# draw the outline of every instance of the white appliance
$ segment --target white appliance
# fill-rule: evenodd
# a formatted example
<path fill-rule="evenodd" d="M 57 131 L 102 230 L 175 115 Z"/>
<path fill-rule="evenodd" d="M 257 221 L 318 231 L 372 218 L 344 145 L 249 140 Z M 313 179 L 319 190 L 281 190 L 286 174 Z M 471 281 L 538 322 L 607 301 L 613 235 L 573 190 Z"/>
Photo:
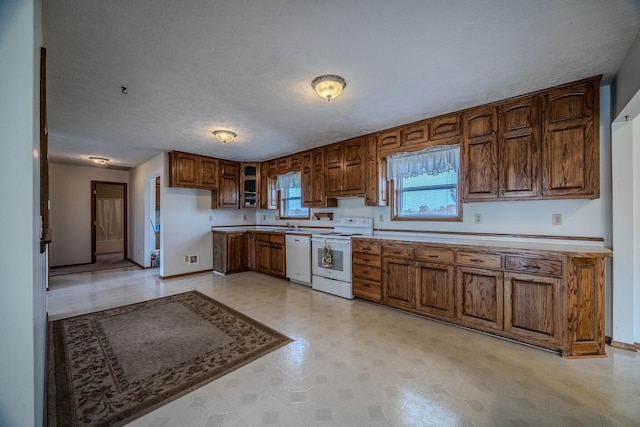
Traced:
<path fill-rule="evenodd" d="M 353 299 L 351 279 L 352 279 L 351 237 L 361 235 L 373 235 L 373 219 L 364 217 L 344 217 L 334 219 L 334 231 L 326 233 L 313 234 L 311 239 L 312 253 L 312 289 L 339 296 L 344 298 Z"/>
<path fill-rule="evenodd" d="M 307 235 L 286 234 L 285 240 L 286 248 L 286 276 L 290 281 L 311 287 L 311 237 Z"/>

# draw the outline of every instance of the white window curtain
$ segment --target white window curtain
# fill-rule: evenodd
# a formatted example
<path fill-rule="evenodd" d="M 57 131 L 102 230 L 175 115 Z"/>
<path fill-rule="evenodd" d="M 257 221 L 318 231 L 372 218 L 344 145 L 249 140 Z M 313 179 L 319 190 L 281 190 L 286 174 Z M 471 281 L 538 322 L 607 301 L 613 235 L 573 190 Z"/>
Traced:
<path fill-rule="evenodd" d="M 413 177 L 425 174 L 432 175 L 436 175 L 451 171 L 459 172 L 460 166 L 460 150 L 459 143 L 455 145 L 451 145 L 431 147 L 417 152 L 403 153 L 395 154 L 387 158 L 387 179 L 396 179 Z"/>
<path fill-rule="evenodd" d="M 96 201 L 96 241 L 101 241 L 120 240 L 124 238 L 123 213 L 124 199 L 108 198 L 98 198 Z"/>
<path fill-rule="evenodd" d="M 277 175 L 277 189 L 282 190 L 293 188 L 301 188 L 301 172 L 290 172 L 283 175 Z"/>

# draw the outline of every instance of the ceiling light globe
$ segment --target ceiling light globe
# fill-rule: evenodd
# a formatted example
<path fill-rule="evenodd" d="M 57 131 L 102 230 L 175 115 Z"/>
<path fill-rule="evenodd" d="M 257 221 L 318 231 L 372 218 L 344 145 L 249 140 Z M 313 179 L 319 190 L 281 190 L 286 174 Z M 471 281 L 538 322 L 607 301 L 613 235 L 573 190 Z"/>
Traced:
<path fill-rule="evenodd" d="M 96 164 L 100 165 L 104 165 L 109 162 L 109 159 L 107 158 L 91 156 L 89 159 Z"/>
<path fill-rule="evenodd" d="M 228 143 L 232 141 L 238 135 L 235 133 L 230 131 L 222 130 L 217 130 L 213 132 L 214 136 L 221 142 L 224 143 Z"/>
<path fill-rule="evenodd" d="M 337 97 L 342 91 L 346 86 L 346 81 L 342 77 L 335 75 L 323 75 L 316 78 L 312 81 L 311 85 L 319 96 L 323 97 L 329 101 L 333 98 Z"/>

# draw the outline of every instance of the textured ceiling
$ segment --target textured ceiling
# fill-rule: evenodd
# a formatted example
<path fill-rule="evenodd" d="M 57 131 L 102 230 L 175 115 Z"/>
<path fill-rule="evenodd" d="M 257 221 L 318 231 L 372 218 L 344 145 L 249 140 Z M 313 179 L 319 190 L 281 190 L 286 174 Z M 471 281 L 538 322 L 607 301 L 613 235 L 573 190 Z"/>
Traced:
<path fill-rule="evenodd" d="M 610 82 L 640 28 L 640 0 L 454 0 L 450 1 L 292 0 L 135 0 L 48 0 L 44 2 L 44 32 L 47 55 L 48 117 L 50 156 L 52 162 L 88 164 L 88 155 L 108 156 L 116 166 L 136 166 L 159 153 L 174 149 L 236 160 L 265 160 L 424 118 L 600 74 Z M 342 95 L 329 103 L 316 95 L 309 84 L 314 77 L 327 73 L 340 74 L 348 83 Z M 215 141 L 211 131 L 220 128 L 231 129 L 239 135 L 233 143 L 225 145 Z M 121 86 L 127 86 L 127 95 L 121 93 Z"/>

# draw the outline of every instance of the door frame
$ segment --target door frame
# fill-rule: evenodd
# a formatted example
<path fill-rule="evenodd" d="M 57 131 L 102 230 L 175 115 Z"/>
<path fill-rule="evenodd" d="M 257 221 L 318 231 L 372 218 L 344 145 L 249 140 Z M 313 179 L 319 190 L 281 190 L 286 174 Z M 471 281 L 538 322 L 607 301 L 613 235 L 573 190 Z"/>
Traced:
<path fill-rule="evenodd" d="M 92 264 L 96 262 L 96 199 L 96 189 L 98 184 L 119 185 L 123 187 L 124 232 L 123 230 L 124 238 L 124 246 L 123 250 L 124 254 L 124 260 L 128 259 L 128 202 L 127 183 L 104 181 L 96 181 L 92 180 L 91 183 L 91 262 Z"/>

